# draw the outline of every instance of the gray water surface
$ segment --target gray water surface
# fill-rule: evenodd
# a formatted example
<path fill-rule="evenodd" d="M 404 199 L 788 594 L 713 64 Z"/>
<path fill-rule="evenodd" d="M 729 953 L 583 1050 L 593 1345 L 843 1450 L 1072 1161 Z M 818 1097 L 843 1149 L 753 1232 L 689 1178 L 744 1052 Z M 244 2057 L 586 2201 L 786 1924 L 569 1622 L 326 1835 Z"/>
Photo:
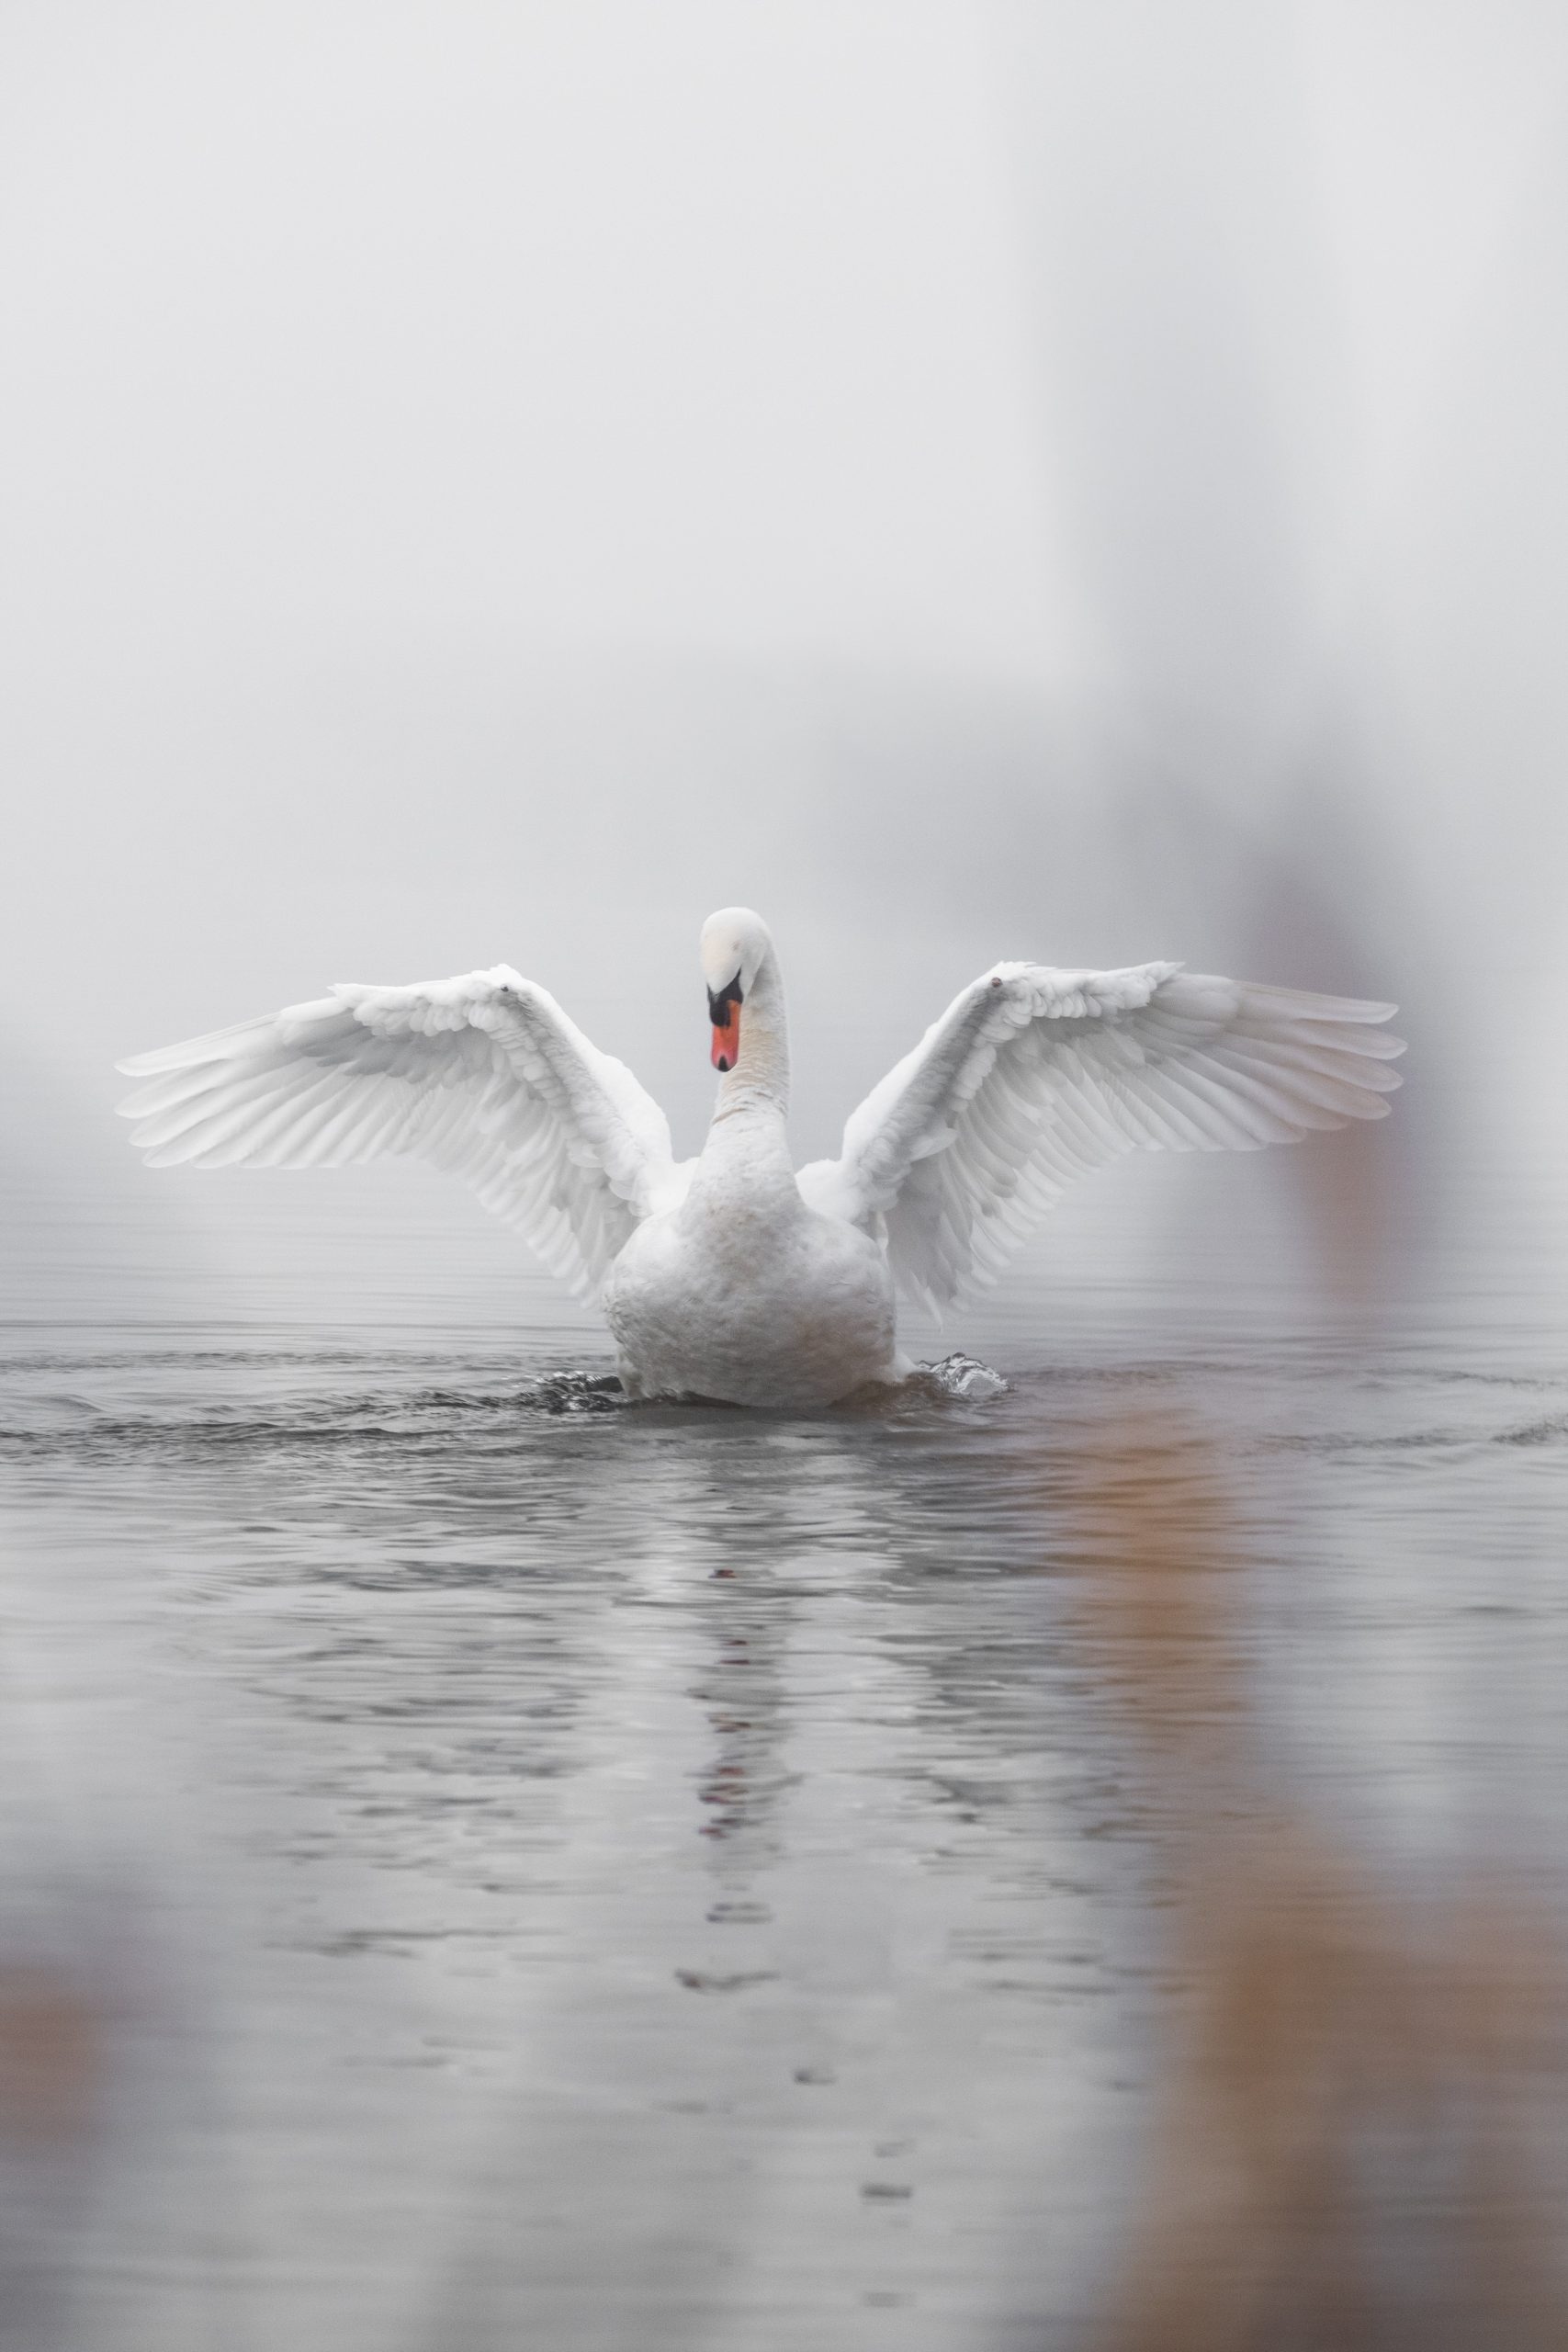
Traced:
<path fill-rule="evenodd" d="M 1269 1329 L 1262 1317 L 1215 1336 L 1030 1367 L 1015 1332 L 1007 1396 L 973 1404 L 921 1394 L 807 1419 L 658 1407 L 561 1412 L 552 1372 L 605 1368 L 595 1347 L 541 1332 L 504 1346 L 384 1332 L 324 1344 L 297 1332 L 11 1330 L 0 1379 L 6 1500 L 5 1951 L 61 1966 L 108 2018 L 111 2059 L 95 2137 L 30 2173 L 12 2232 L 28 2278 L 16 2341 L 118 2347 L 712 2346 L 724 2352 L 1072 2344 L 1114 2275 L 1171 1994 L 1162 1924 L 1168 1821 L 1181 1794 L 1128 1718 L 1117 1636 L 1091 1607 L 1096 1566 L 1075 1482 L 1106 1425 L 1161 1416 L 1227 1498 L 1225 1626 L 1269 1780 L 1392 1874 L 1451 1871 L 1475 1853 L 1550 1856 L 1563 1759 L 1568 1371 L 1538 1328 L 1404 1329 L 1367 1340 Z"/>

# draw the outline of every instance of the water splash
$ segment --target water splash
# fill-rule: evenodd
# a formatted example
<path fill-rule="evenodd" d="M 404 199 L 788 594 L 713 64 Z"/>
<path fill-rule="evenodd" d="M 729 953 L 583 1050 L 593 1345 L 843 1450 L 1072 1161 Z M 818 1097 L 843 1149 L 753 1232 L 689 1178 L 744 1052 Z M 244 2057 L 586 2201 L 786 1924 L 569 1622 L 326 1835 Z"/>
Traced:
<path fill-rule="evenodd" d="M 938 1361 L 917 1364 L 914 1376 L 942 1394 L 972 1401 L 1003 1395 L 1009 1392 L 1010 1384 L 999 1373 L 973 1357 L 956 1350 Z"/>
<path fill-rule="evenodd" d="M 545 1376 L 517 1397 L 519 1405 L 551 1415 L 575 1415 L 613 1412 L 630 1402 L 619 1378 L 614 1374 L 598 1374 L 569 1370 Z"/>

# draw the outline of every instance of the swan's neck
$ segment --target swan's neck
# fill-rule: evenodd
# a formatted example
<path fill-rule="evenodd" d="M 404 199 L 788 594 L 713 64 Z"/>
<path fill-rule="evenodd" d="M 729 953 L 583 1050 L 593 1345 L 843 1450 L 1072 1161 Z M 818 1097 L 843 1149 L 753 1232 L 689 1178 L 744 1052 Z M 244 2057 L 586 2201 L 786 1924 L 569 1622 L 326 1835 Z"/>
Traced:
<path fill-rule="evenodd" d="M 713 1126 L 743 1114 L 775 1118 L 781 1127 L 787 1112 L 789 1090 L 788 1040 L 784 992 L 775 957 L 770 949 L 745 996 L 740 1012 L 739 1055 L 735 1068 L 719 1079 Z"/>

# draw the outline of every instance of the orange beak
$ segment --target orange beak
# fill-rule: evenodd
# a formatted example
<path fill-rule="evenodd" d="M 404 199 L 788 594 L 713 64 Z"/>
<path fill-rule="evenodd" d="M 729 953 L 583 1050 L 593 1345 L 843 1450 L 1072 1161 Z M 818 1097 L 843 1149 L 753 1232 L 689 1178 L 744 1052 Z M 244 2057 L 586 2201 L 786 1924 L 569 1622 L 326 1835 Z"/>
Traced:
<path fill-rule="evenodd" d="M 740 1005 L 732 1000 L 723 1007 L 725 1018 L 722 1023 L 716 1021 L 713 1027 L 711 1057 L 715 1068 L 721 1072 L 726 1072 L 735 1068 L 738 1061 L 740 1017 Z"/>

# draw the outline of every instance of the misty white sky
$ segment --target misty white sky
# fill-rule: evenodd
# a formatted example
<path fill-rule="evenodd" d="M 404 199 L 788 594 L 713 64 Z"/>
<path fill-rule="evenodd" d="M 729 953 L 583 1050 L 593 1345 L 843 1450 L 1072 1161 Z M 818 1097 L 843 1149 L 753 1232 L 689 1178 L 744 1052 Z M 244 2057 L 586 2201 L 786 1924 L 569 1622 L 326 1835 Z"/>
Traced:
<path fill-rule="evenodd" d="M 543 980 L 660 1095 L 694 1142 L 708 1092 L 694 937 L 711 904 L 747 899 L 775 922 L 796 1013 L 800 1145 L 825 1148 L 848 1105 L 967 976 L 1000 953 L 1110 964 L 1154 954 L 1402 998 L 1413 1038 L 1532 1153 L 1563 1136 L 1527 1081 L 1562 980 L 1568 372 L 1568 15 L 1538 0 L 1149 0 L 599 5 L 12 0 L 0 21 L 0 269 L 8 349 L 0 401 L 0 749 L 11 816 L 1 933 L 7 1050 L 68 1108 L 107 1104 L 112 1056 L 315 993 L 333 978 L 410 978 L 505 958 Z M 12 1129 L 36 1157 L 41 1113 Z"/>

